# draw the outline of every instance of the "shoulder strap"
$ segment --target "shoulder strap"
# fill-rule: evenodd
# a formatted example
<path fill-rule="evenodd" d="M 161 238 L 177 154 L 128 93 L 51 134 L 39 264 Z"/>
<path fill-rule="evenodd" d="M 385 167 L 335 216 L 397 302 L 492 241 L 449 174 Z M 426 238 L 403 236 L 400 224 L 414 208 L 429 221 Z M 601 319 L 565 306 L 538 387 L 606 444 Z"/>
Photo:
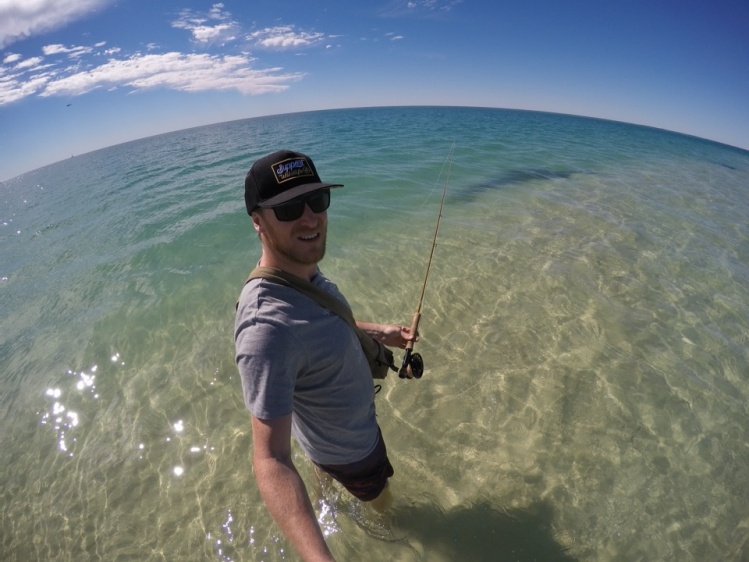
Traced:
<path fill-rule="evenodd" d="M 252 279 L 261 278 L 291 287 L 308 296 L 322 306 L 330 310 L 345 320 L 353 327 L 357 329 L 354 317 L 349 309 L 338 299 L 324 290 L 301 278 L 276 268 L 264 267 L 257 266 L 250 274 L 247 280 L 248 282 Z"/>
<path fill-rule="evenodd" d="M 262 278 L 276 283 L 294 288 L 328 309 L 346 321 L 354 331 L 358 339 L 369 364 L 373 378 L 382 379 L 387 375 L 388 369 L 397 370 L 394 364 L 393 352 L 375 340 L 357 326 L 352 313 L 344 303 L 329 293 L 306 280 L 278 269 L 258 266 L 250 274 L 246 282 L 256 278 Z"/>

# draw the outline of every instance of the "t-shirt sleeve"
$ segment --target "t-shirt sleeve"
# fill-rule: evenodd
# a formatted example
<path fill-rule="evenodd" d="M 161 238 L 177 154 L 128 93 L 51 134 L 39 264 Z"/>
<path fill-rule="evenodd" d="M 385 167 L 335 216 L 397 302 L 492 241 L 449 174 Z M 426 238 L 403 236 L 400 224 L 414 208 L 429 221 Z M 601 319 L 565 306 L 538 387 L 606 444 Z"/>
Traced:
<path fill-rule="evenodd" d="M 254 416 L 261 419 L 273 419 L 292 414 L 294 390 L 297 377 L 303 368 L 304 359 L 300 346 L 288 329 L 280 325 L 259 321 L 255 318 L 238 324 L 235 336 L 236 359 L 241 379 L 245 403 L 247 407 Z"/>

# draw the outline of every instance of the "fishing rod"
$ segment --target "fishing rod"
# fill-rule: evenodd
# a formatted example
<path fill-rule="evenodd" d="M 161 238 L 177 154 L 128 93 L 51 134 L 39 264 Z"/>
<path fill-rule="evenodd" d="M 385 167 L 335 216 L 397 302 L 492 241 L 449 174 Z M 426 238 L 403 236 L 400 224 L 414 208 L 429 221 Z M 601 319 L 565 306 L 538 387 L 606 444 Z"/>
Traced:
<path fill-rule="evenodd" d="M 447 171 L 434 233 L 433 240 L 420 297 L 416 311 L 413 316 L 410 333 L 416 336 L 421 316 L 421 311 L 432 261 L 436 245 L 449 178 L 452 160 L 455 144 L 453 143 L 449 152 L 447 162 Z M 420 379 L 424 371 L 424 365 L 423 360 L 420 354 L 413 352 L 415 341 L 409 340 L 405 348 L 405 353 L 399 373 L 399 378 L 413 378 Z"/>

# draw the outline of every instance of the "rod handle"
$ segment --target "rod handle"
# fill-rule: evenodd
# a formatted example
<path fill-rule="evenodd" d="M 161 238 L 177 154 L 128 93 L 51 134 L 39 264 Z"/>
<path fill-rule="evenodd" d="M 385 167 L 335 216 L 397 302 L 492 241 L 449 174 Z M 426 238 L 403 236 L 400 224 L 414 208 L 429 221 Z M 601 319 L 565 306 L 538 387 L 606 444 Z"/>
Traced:
<path fill-rule="evenodd" d="M 414 314 L 410 328 L 410 332 L 412 336 L 416 335 L 418 331 L 419 321 L 420 323 L 421 314 L 418 310 Z M 407 350 L 411 350 L 414 348 L 415 342 L 411 340 L 407 342 L 405 349 Z"/>

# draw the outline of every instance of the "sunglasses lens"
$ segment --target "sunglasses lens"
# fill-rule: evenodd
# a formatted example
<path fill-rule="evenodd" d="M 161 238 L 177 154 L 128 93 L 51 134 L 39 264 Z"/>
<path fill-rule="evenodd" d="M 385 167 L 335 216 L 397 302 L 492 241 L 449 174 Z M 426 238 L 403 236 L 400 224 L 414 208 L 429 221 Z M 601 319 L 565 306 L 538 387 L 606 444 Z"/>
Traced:
<path fill-rule="evenodd" d="M 316 213 L 320 213 L 328 209 L 330 202 L 330 190 L 324 190 L 315 194 L 308 199 L 307 202 L 312 210 L 312 211 Z"/>
<path fill-rule="evenodd" d="M 297 200 L 273 207 L 273 210 L 277 219 L 284 222 L 293 221 L 301 217 L 304 211 L 305 202 L 302 200 Z"/>
<path fill-rule="evenodd" d="M 328 188 L 315 193 L 305 198 L 298 199 L 273 207 L 274 214 L 279 221 L 286 222 L 297 220 L 303 215 L 305 204 L 308 204 L 313 212 L 320 213 L 328 209 L 330 202 L 330 192 Z"/>

